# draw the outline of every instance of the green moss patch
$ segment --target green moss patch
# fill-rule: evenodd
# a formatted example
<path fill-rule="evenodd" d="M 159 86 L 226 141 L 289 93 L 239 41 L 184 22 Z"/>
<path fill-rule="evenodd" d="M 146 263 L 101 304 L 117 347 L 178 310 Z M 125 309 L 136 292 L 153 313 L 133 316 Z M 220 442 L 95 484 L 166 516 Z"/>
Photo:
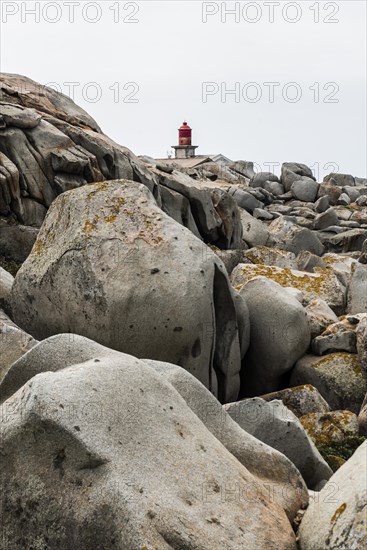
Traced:
<path fill-rule="evenodd" d="M 318 445 L 317 447 L 320 453 L 332 469 L 334 472 L 347 460 L 352 456 L 357 449 L 367 438 L 363 436 L 347 436 L 343 442 L 336 442 L 323 445 Z"/>
<path fill-rule="evenodd" d="M 1 256 L 0 257 L 0 267 L 7 271 L 14 277 L 15 277 L 22 264 L 18 264 L 18 263 L 12 260 L 8 260 Z"/>

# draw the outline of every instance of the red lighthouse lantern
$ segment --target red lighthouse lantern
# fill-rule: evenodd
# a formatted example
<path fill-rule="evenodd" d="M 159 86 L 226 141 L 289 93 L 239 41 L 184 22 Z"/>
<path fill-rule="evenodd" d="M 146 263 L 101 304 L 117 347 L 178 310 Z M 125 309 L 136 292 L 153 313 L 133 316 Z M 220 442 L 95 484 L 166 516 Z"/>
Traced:
<path fill-rule="evenodd" d="M 185 120 L 178 130 L 179 134 L 179 141 L 178 145 L 173 145 L 172 147 L 175 151 L 175 159 L 185 159 L 195 157 L 195 151 L 197 148 L 197 146 L 192 145 L 192 130 Z"/>
<path fill-rule="evenodd" d="M 178 129 L 179 133 L 179 145 L 187 146 L 191 146 L 192 142 L 192 130 L 190 126 L 184 121 L 180 128 Z"/>

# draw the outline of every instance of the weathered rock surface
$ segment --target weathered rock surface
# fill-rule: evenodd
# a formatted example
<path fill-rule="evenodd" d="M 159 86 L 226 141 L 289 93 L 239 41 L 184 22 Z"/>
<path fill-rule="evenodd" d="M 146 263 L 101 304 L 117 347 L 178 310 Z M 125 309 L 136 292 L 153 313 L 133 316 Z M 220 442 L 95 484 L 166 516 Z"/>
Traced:
<path fill-rule="evenodd" d="M 334 206 L 336 205 L 339 198 L 342 193 L 341 189 L 334 181 L 330 180 L 331 181 L 321 183 L 319 187 L 318 194 L 318 198 L 326 197 L 328 199 L 329 205 Z"/>
<path fill-rule="evenodd" d="M 347 303 L 347 310 L 349 314 L 363 313 L 367 313 L 367 266 L 357 262 L 352 267 L 352 274 L 348 288 Z"/>
<path fill-rule="evenodd" d="M 367 264 L 367 238 L 363 243 L 360 256 L 358 261 L 363 264 Z"/>
<path fill-rule="evenodd" d="M 315 387 L 309 384 L 288 388 L 260 396 L 265 401 L 281 400 L 285 406 L 295 414 L 299 418 L 310 413 L 320 413 L 322 414 L 327 412 L 331 409 L 328 404 Z"/>
<path fill-rule="evenodd" d="M 367 374 L 367 318 L 360 319 L 360 321 L 356 329 L 356 343 L 358 358 L 361 367 Z"/>
<path fill-rule="evenodd" d="M 262 246 L 271 246 L 275 241 L 265 224 L 255 218 L 245 210 L 241 209 L 240 211 L 240 215 L 243 231 L 243 239 L 249 247 Z"/>
<path fill-rule="evenodd" d="M 351 175 L 344 174 L 338 173 L 331 173 L 323 178 L 325 182 L 333 181 L 334 184 L 340 186 L 340 187 L 351 186 L 355 186 L 355 178 Z"/>
<path fill-rule="evenodd" d="M 332 410 L 349 410 L 358 414 L 366 392 L 367 392 L 367 377 L 360 367 L 357 356 L 353 354 L 336 352 L 328 355 L 322 358 L 310 355 L 303 356 L 297 363 L 291 375 L 291 386 L 297 386 L 303 384 L 311 384 L 317 388 L 320 393 L 330 406 Z"/>
<path fill-rule="evenodd" d="M 367 522 L 366 507 L 367 496 L 366 492 L 367 484 L 366 464 L 367 442 L 364 442 L 354 454 L 332 477 L 319 494 L 317 499 L 312 500 L 304 516 L 298 533 L 299 537 L 299 545 L 301 550 L 329 549 L 336 548 L 348 550 L 363 548 L 367 545 Z"/>
<path fill-rule="evenodd" d="M 363 401 L 360 412 L 359 411 L 358 419 L 359 429 L 361 434 L 367 437 L 367 392 L 366 395 Z"/>
<path fill-rule="evenodd" d="M 359 430 L 357 415 L 349 411 L 330 411 L 332 412 L 320 413 L 310 412 L 299 419 L 310 437 L 316 445 L 329 445 L 333 443 L 341 443 L 345 441 L 347 437 L 358 436 Z"/>
<path fill-rule="evenodd" d="M 15 361 L 29 350 L 36 345 L 37 341 L 33 339 L 30 335 L 26 333 L 13 323 L 9 317 L 0 309 L 0 387 L 2 381 L 8 370 Z"/>
<path fill-rule="evenodd" d="M 306 304 L 315 299 L 323 299 L 335 313 L 340 315 L 344 312 L 345 302 L 345 290 L 331 270 L 319 268 L 315 268 L 315 273 L 308 273 L 290 269 L 264 265 L 240 264 L 232 271 L 231 280 L 233 285 L 238 291 L 245 284 L 252 279 L 259 276 L 267 278 L 274 281 L 284 287 L 290 287 L 302 291 Z"/>
<path fill-rule="evenodd" d="M 148 357 L 178 364 L 188 370 L 224 401 L 237 397 L 239 387 L 240 353 L 236 314 L 232 293 L 225 270 L 217 256 L 190 232 L 162 212 L 145 185 L 120 180 L 87 186 L 63 194 L 52 204 L 32 252 L 16 276 L 12 291 L 12 306 L 15 321 L 39 339 L 63 332 L 77 333 L 88 337 L 108 347 L 140 357 Z"/>
<path fill-rule="evenodd" d="M 244 360 L 241 372 L 241 396 L 252 396 L 277 390 L 281 379 L 307 350 L 310 342 L 310 330 L 305 310 L 299 302 L 277 283 L 263 277 L 259 277 L 250 281 L 242 287 L 240 294 L 245 300 L 249 310 L 250 318 L 250 345 Z"/>
<path fill-rule="evenodd" d="M 277 400 L 268 403 L 262 399 L 256 397 L 234 403 L 230 403 L 224 406 L 226 410 L 235 421 L 245 430 L 258 439 L 280 451 L 292 461 L 301 473 L 309 488 L 313 488 L 324 480 L 328 480 L 332 476 L 332 471 L 319 453 L 297 418 L 281 401 Z"/>
<path fill-rule="evenodd" d="M 351 322 L 348 318 L 342 320 L 330 325 L 329 325 L 323 333 L 315 338 L 312 342 L 312 351 L 317 355 L 323 355 L 328 352 L 345 351 L 353 354 L 357 353 L 356 342 L 356 324 Z"/>
<path fill-rule="evenodd" d="M 316 255 L 308 251 L 301 251 L 298 255 L 296 261 L 296 266 L 293 268 L 302 271 L 306 271 L 312 273 L 314 272 L 314 268 L 317 267 L 325 268 L 327 265 L 323 259 Z"/>
<path fill-rule="evenodd" d="M 311 338 L 313 339 L 323 333 L 326 328 L 330 325 L 334 323 L 338 322 L 338 318 L 333 311 L 324 300 L 316 299 L 309 302 L 305 308 L 309 322 L 311 331 Z"/>
<path fill-rule="evenodd" d="M 340 282 L 344 287 L 348 287 L 352 274 L 352 266 L 356 263 L 355 259 L 349 256 L 332 253 L 326 253 L 322 258 L 323 262 L 333 271 Z"/>
<path fill-rule="evenodd" d="M 240 241 L 241 225 L 236 215 L 232 218 L 234 206 L 225 190 L 217 190 L 217 196 L 212 197 L 209 190 L 195 188 L 193 179 L 177 170 L 162 171 L 154 166 L 149 168 L 128 149 L 117 144 L 103 134 L 95 121 L 68 97 L 24 77 L 2 73 L 0 80 L 0 113 L 2 125 L 0 132 L 0 214 L 12 217 L 24 225 L 40 227 L 50 204 L 61 193 L 90 183 L 123 178 L 140 182 L 147 186 L 165 212 L 207 242 L 212 242 L 222 247 L 236 247 L 236 238 Z"/>
<path fill-rule="evenodd" d="M 333 208 L 329 208 L 329 209 L 322 213 L 317 215 L 314 221 L 314 228 L 318 230 L 328 229 L 331 226 L 339 225 L 339 220 L 337 215 Z"/>
<path fill-rule="evenodd" d="M 108 348 L 80 335 L 70 333 L 68 334 L 58 334 L 34 344 L 26 350 L 13 362 L 2 380 L 0 384 L 0 404 L 7 400 L 29 381 L 38 374 L 50 372 L 56 372 L 73 365 L 86 362 L 90 360 L 97 362 L 104 358 L 119 357 L 125 358 L 129 356 Z"/>
<path fill-rule="evenodd" d="M 309 177 L 302 177 L 299 179 L 294 181 L 291 186 L 291 192 L 293 197 L 298 200 L 305 202 L 314 202 L 318 192 L 318 184 L 314 180 Z"/>
<path fill-rule="evenodd" d="M 280 247 L 297 255 L 302 251 L 306 250 L 320 256 L 324 250 L 323 246 L 317 235 L 310 230 L 306 228 L 298 226 L 291 218 L 280 217 L 269 224 L 269 230 L 276 239 L 281 242 L 282 246 Z"/>
<path fill-rule="evenodd" d="M 4 269 L 0 267 L 0 309 L 4 310 L 6 313 L 10 313 L 10 298 L 12 286 L 14 281 L 14 277 L 10 273 Z"/>
<path fill-rule="evenodd" d="M 244 209 L 248 212 L 252 214 L 255 208 L 260 208 L 264 205 L 260 200 L 256 199 L 253 195 L 239 188 L 234 187 L 229 189 L 229 193 L 235 200 L 240 208 Z"/>
<path fill-rule="evenodd" d="M 2 538 L 5 548 L 41 546 L 86 550 L 90 548 L 123 549 L 153 547 L 165 550 L 174 547 L 191 549 L 209 547 L 214 549 L 248 547 L 294 550 L 296 546 L 293 532 L 284 510 L 263 493 L 263 484 L 245 469 L 205 427 L 175 389 L 151 368 L 131 357 L 127 359 L 108 359 L 76 365 L 55 373 L 43 373 L 32 379 L 5 404 L 12 407 L 12 414 L 3 416 L 1 424 L 2 449 L 0 474 L 3 491 Z M 222 498 L 222 491 L 239 483 L 241 497 L 230 502 Z M 256 495 L 249 504 L 245 491 L 250 488 Z"/>
<path fill-rule="evenodd" d="M 258 172 L 252 178 L 250 183 L 251 187 L 263 187 L 264 183 L 268 181 L 280 182 L 277 176 L 272 173 L 268 172 Z"/>
<path fill-rule="evenodd" d="M 331 233 L 318 233 L 320 239 L 324 247 L 325 252 L 342 253 L 357 251 L 361 250 L 363 243 L 367 237 L 367 230 L 362 228 L 360 229 L 353 229 L 347 230 L 335 235 Z"/>
<path fill-rule="evenodd" d="M 271 487 L 276 502 L 280 504 L 286 511 L 289 519 L 293 519 L 298 507 L 302 507 L 307 499 L 303 480 L 298 471 L 285 456 L 256 438 L 246 431 L 241 429 L 210 392 L 191 375 L 183 369 L 174 365 L 154 361 L 144 360 L 148 364 L 163 376 L 165 380 L 169 381 L 207 428 L 251 473 L 262 480 L 267 487 Z"/>
<path fill-rule="evenodd" d="M 244 258 L 245 248 L 241 249 L 231 250 L 225 250 L 217 248 L 213 245 L 209 245 L 211 249 L 219 258 L 224 265 L 229 275 L 231 274 L 233 270 L 238 264 L 243 262 Z"/>
<path fill-rule="evenodd" d="M 193 411 L 211 432 L 252 474 L 271 487 L 275 499 L 286 511 L 289 519 L 293 519 L 298 509 L 307 504 L 307 494 L 300 474 L 284 456 L 243 431 L 227 414 L 212 394 L 195 378 L 182 368 L 171 364 L 148 360 L 141 361 L 154 369 L 179 392 Z M 56 372 L 77 363 L 92 365 L 111 358 L 132 362 L 132 357 L 107 348 L 84 337 L 74 334 L 60 334 L 42 341 L 12 365 L 0 386 L 0 404 L 8 399 L 37 374 L 49 372 Z"/>
<path fill-rule="evenodd" d="M 303 177 L 309 178 L 313 180 L 315 179 L 313 175 L 312 171 L 307 165 L 300 163 L 288 162 L 283 164 L 281 170 L 281 181 L 286 191 L 290 191 L 293 183 Z"/>
<path fill-rule="evenodd" d="M 284 268 L 297 269 L 297 264 L 295 255 L 291 252 L 286 251 L 268 247 L 264 246 L 257 246 L 248 250 L 244 253 L 244 257 L 250 262 L 254 264 L 260 264 L 270 266 L 274 266 Z"/>

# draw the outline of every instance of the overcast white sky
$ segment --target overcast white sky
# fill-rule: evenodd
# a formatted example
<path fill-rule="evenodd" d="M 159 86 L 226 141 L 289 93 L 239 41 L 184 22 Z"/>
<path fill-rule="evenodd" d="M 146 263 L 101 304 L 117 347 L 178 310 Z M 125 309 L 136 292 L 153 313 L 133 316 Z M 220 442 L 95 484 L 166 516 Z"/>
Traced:
<path fill-rule="evenodd" d="M 177 129 L 185 117 L 193 128 L 195 145 L 199 145 L 198 154 L 222 153 L 234 159 L 254 160 L 264 171 L 268 169 L 265 163 L 279 163 L 273 171 L 279 173 L 280 163 L 286 161 L 304 162 L 314 168 L 319 178 L 331 171 L 340 171 L 366 178 L 366 4 L 365 0 L 329 2 L 301 1 L 255 2 L 147 1 L 143 2 L 91 1 L 24 2 L 1 0 L 1 71 L 23 74 L 43 84 L 49 83 L 70 96 L 70 82 L 79 83 L 74 89 L 74 99 L 96 119 L 105 133 L 137 154 L 164 157 L 177 140 Z M 229 9 L 237 9 L 237 14 L 229 15 Z M 203 95 L 204 89 L 212 91 L 212 95 Z M 236 94 L 225 93 L 236 89 Z"/>

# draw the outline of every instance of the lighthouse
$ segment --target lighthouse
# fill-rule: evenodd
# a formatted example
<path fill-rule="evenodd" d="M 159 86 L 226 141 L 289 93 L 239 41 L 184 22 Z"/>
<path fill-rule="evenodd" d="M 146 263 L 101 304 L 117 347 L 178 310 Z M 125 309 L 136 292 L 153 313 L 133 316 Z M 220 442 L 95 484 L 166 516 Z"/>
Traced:
<path fill-rule="evenodd" d="M 175 159 L 182 159 L 195 157 L 195 151 L 198 146 L 192 146 L 192 129 L 185 120 L 178 130 L 179 134 L 178 145 L 171 146 L 175 151 Z"/>

